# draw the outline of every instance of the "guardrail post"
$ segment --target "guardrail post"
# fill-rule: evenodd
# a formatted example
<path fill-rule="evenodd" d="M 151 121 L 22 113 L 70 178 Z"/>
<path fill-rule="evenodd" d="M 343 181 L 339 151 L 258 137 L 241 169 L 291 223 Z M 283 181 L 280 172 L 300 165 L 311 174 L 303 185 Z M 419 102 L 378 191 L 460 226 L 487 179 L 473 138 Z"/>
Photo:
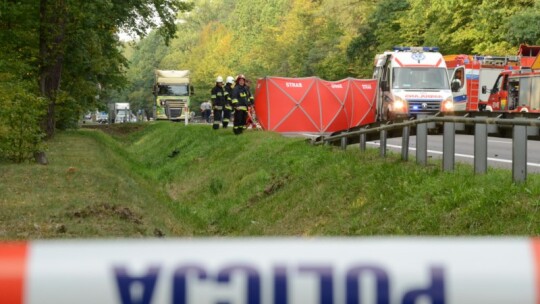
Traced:
<path fill-rule="evenodd" d="M 342 150 L 346 150 L 347 146 L 347 141 L 348 143 L 347 137 L 342 137 L 341 140 L 341 148 Z"/>
<path fill-rule="evenodd" d="M 443 171 L 450 172 L 454 172 L 455 158 L 455 124 L 450 122 L 444 122 L 443 145 Z"/>
<path fill-rule="evenodd" d="M 540 134 L 539 129 L 538 127 L 534 127 L 530 126 L 528 127 L 527 128 L 527 135 L 530 136 L 538 136 Z"/>
<path fill-rule="evenodd" d="M 527 127 L 525 126 L 513 125 L 512 158 L 512 169 L 513 181 L 517 183 L 525 181 L 527 176 Z"/>
<path fill-rule="evenodd" d="M 402 140 L 401 159 L 404 161 L 408 161 L 409 144 L 410 134 L 410 127 L 408 126 L 402 128 Z"/>
<path fill-rule="evenodd" d="M 367 142 L 366 137 L 366 133 L 362 133 L 361 135 L 360 133 L 359 146 L 359 147 L 361 151 L 366 151 L 366 144 Z"/>
<path fill-rule="evenodd" d="M 474 142 L 474 170 L 475 174 L 485 174 L 487 171 L 487 149 L 488 129 L 486 124 L 479 124 L 481 123 L 475 125 Z"/>
<path fill-rule="evenodd" d="M 418 164 L 425 166 L 427 165 L 427 139 L 428 127 L 426 123 L 422 123 L 417 125 L 416 146 L 416 160 Z"/>
<path fill-rule="evenodd" d="M 380 130 L 380 155 L 381 157 L 385 157 L 386 156 L 387 142 L 387 132 L 386 130 L 382 130 L 381 132 Z"/>

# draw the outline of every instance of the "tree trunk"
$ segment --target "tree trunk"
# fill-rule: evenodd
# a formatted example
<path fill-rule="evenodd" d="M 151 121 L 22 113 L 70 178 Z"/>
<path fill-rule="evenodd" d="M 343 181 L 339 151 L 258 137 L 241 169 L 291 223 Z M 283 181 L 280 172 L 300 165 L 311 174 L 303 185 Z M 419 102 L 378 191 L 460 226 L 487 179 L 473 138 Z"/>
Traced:
<path fill-rule="evenodd" d="M 64 60 L 64 46 L 66 22 L 66 6 L 64 0 L 40 0 L 40 31 L 39 35 L 40 51 L 40 75 L 39 82 L 41 95 L 48 100 L 47 112 L 41 124 L 43 130 L 49 139 L 53 137 L 55 132 L 55 109 L 57 94 L 60 88 L 61 78 Z"/>

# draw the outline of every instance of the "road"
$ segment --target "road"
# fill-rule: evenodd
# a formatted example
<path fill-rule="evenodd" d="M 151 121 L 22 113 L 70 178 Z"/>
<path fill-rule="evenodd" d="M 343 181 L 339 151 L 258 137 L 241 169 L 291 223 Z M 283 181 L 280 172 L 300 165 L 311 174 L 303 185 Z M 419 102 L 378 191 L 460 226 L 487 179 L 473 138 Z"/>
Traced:
<path fill-rule="evenodd" d="M 512 163 L 512 139 L 502 138 L 498 138 L 488 137 L 488 166 L 509 169 L 511 169 Z M 474 160 L 474 136 L 457 134 L 455 142 L 455 158 L 456 162 L 463 162 L 473 164 Z M 540 141 L 533 141 L 529 140 L 527 146 L 527 172 L 532 173 L 540 173 Z M 442 143 L 443 135 L 428 135 L 428 156 L 432 158 L 442 159 L 442 155 L 443 147 Z M 399 152 L 401 149 L 401 138 L 389 138 L 387 141 L 387 148 Z M 416 152 L 416 140 L 415 136 L 411 136 L 409 146 L 409 155 L 414 157 Z M 367 142 L 367 144 L 373 146 L 379 146 L 379 141 Z"/>

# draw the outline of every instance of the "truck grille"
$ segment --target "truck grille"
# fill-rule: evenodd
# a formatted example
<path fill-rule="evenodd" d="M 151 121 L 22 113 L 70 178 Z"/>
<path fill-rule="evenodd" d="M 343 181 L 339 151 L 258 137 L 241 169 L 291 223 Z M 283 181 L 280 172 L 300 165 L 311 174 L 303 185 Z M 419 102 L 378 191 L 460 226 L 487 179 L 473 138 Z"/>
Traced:
<path fill-rule="evenodd" d="M 412 113 L 437 112 L 440 111 L 441 105 L 441 101 L 435 100 L 411 100 L 408 102 L 409 106 L 409 112 Z"/>
<path fill-rule="evenodd" d="M 165 100 L 165 105 L 166 115 L 167 115 L 169 119 L 176 119 L 180 118 L 183 112 L 183 110 L 185 106 L 185 101 L 173 100 L 167 100 L 166 102 Z"/>

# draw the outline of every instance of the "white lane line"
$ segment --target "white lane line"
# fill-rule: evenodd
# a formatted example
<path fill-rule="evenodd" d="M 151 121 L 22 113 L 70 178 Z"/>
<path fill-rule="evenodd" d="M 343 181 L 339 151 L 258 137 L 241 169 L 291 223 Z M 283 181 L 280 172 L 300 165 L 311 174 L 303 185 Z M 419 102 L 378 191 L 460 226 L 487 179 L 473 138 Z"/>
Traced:
<path fill-rule="evenodd" d="M 488 161 L 507 163 L 511 164 L 512 160 L 503 159 L 487 157 Z M 474 156 L 472 155 L 456 153 L 455 152 L 455 156 L 465 158 L 474 159 Z M 428 148 L 427 152 L 429 153 L 441 155 L 444 153 L 442 151 L 430 150 Z M 540 163 L 535 163 L 527 162 L 528 167 L 529 166 L 536 167 L 540 167 Z M 387 144 L 387 147 L 399 149 L 401 149 L 401 146 L 397 145 L 395 145 Z M 374 145 L 376 146 L 380 146 L 380 143 L 378 143 L 368 142 L 368 144 Z M 409 147 L 409 150 L 416 151 L 416 148 L 412 147 Z"/>
<path fill-rule="evenodd" d="M 507 141 L 493 140 L 488 140 L 488 142 L 493 143 L 497 143 L 508 144 L 512 144 L 512 142 L 511 141 Z"/>

